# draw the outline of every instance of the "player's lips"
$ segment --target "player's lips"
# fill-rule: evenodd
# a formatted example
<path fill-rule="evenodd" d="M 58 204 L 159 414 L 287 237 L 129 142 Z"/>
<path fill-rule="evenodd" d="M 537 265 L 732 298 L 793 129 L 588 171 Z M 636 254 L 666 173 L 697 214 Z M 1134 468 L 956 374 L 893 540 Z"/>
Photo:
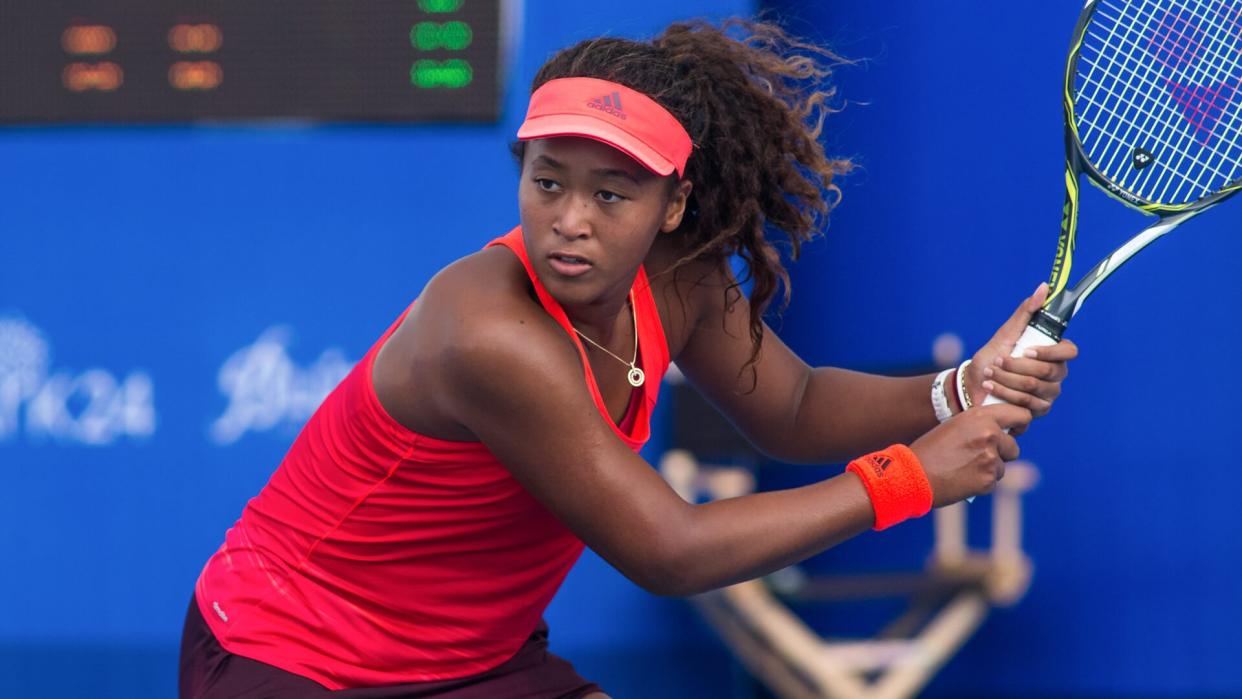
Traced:
<path fill-rule="evenodd" d="M 588 258 L 562 251 L 554 251 L 548 255 L 549 265 L 557 272 L 565 276 L 575 277 L 586 273 L 592 268 L 593 264 Z"/>

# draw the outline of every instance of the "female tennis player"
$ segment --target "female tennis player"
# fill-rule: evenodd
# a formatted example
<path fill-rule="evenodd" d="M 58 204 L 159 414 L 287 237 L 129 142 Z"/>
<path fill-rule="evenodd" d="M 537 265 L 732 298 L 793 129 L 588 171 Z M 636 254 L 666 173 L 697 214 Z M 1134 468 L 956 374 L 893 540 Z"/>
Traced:
<path fill-rule="evenodd" d="M 340 689 L 345 697 L 604 697 L 602 690 L 548 651 L 542 612 L 586 545 L 643 588 L 660 595 L 689 595 L 775 571 L 872 528 L 881 529 L 992 488 L 1019 450 L 1013 438 L 1055 401 L 1076 348 L 1067 341 L 1015 360 L 1006 356 L 1046 291 L 1025 300 L 961 374 L 894 379 L 804 364 L 763 322 L 762 313 L 787 277 L 768 232 L 797 248 L 819 228 L 846 162 L 826 158 L 817 139 L 828 93 L 810 86 L 828 74 L 832 54 L 791 40 L 774 25 L 739 22 L 728 28 L 676 23 L 650 42 L 598 38 L 564 50 L 539 70 L 518 140 L 520 226 L 440 271 L 317 410 L 269 482 L 248 504 L 200 575 L 186 620 L 181 657 L 181 693 L 188 697 L 313 697 Z M 845 473 L 814 485 L 699 505 L 686 504 L 639 455 L 665 370 L 671 361 L 762 451 L 781 461 L 822 463 L 852 459 Z M 745 260 L 753 287 L 747 299 L 728 264 L 734 254 Z M 1009 404 L 979 405 L 990 392 Z"/>

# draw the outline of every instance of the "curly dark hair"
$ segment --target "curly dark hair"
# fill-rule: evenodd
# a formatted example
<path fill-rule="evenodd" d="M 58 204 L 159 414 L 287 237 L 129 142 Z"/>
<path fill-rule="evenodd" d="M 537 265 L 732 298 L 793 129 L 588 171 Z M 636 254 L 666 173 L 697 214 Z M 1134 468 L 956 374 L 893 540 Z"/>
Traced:
<path fill-rule="evenodd" d="M 549 80 L 568 77 L 589 77 L 610 80 L 647 94 L 673 114 L 684 126 L 695 144 L 684 174 L 694 184 L 686 215 L 676 233 L 684 237 L 688 252 L 671 271 L 697 258 L 718 258 L 723 265 L 734 253 L 744 259 L 752 285 L 749 328 L 753 349 L 745 369 L 756 363 L 763 338 L 763 316 L 778 290 L 783 290 L 782 309 L 790 298 L 789 279 L 777 248 L 764 235 L 765 229 L 782 233 L 788 238 L 790 259 L 797 260 L 802 244 L 819 232 L 840 195 L 832 176 L 851 170 L 849 160 L 827 158 L 818 139 L 827 113 L 834 111 L 835 89 L 824 82 L 833 67 L 847 61 L 826 49 L 792 38 L 777 24 L 734 18 L 718 26 L 702 21 L 674 23 L 649 42 L 610 37 L 587 40 L 557 53 L 536 73 L 531 92 Z M 728 308 L 740 299 L 742 278 L 724 289 Z M 514 146 L 519 160 L 524 150 L 520 142 Z"/>

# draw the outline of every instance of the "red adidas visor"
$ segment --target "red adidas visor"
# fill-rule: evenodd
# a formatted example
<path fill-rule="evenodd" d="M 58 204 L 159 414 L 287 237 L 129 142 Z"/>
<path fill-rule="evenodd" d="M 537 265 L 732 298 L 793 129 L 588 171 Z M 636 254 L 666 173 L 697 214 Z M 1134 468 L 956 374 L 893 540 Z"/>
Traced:
<path fill-rule="evenodd" d="M 647 95 L 614 82 L 592 78 L 575 77 L 551 80 L 542 85 L 532 94 L 525 120 L 517 132 L 517 137 L 522 140 L 562 136 L 579 136 L 601 141 L 629 155 L 650 170 L 660 175 L 668 175 L 675 172 L 683 178 L 686 162 L 692 150 L 692 142 L 686 130 L 674 116 Z"/>

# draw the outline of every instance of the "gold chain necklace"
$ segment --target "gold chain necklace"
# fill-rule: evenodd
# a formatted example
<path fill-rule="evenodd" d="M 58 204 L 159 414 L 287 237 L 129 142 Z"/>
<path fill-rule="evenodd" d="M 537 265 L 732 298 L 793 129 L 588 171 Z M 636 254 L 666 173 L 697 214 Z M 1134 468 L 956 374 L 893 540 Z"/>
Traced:
<path fill-rule="evenodd" d="M 632 311 L 634 327 L 634 358 L 628 362 L 585 335 L 575 327 L 573 329 L 580 337 L 630 368 L 626 378 L 634 388 L 642 386 L 645 380 L 645 373 L 636 366 L 638 343 L 638 332 L 636 314 L 633 298 L 633 292 L 631 291 L 628 301 Z"/>

